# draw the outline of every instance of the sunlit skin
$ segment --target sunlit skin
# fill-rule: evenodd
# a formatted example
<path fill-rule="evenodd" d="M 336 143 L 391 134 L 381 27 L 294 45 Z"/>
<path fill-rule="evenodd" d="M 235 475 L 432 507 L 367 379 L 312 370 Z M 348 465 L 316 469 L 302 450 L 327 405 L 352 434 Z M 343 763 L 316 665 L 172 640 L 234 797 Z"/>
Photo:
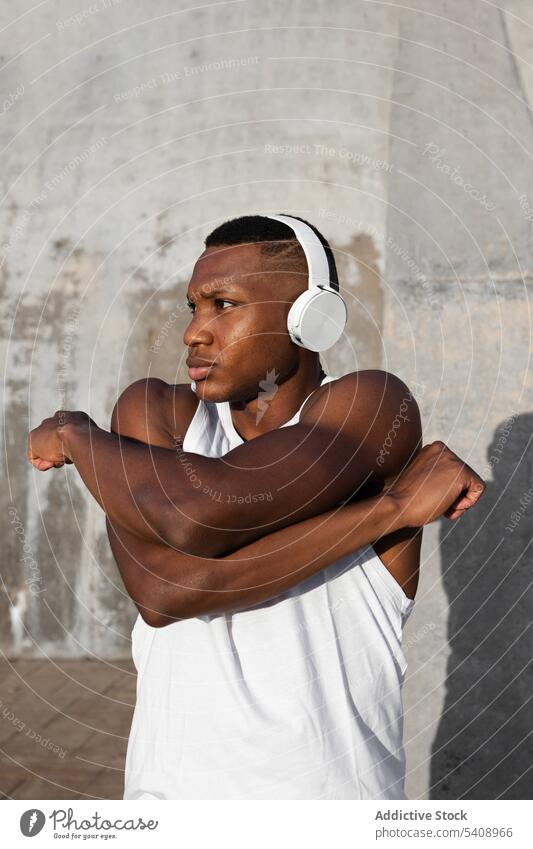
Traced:
<path fill-rule="evenodd" d="M 308 287 L 305 257 L 265 256 L 255 244 L 207 248 L 196 262 L 187 292 L 194 313 L 183 337 L 196 394 L 187 383 L 171 385 L 158 378 L 141 379 L 125 389 L 115 405 L 108 433 L 81 411 L 59 411 L 29 433 L 27 457 L 37 469 L 45 471 L 72 461 L 89 491 L 104 510 L 110 542 L 126 588 L 148 624 L 161 628 L 174 620 L 214 612 L 238 610 L 268 600 L 342 556 L 371 543 L 384 564 L 412 599 L 417 588 L 422 526 L 442 515 L 455 520 L 476 503 L 485 486 L 477 474 L 440 442 L 421 448 L 421 419 L 416 401 L 400 378 L 376 368 L 345 374 L 320 388 L 320 355 L 294 344 L 287 333 L 287 316 L 294 299 Z M 200 401 L 230 402 L 233 424 L 244 441 L 219 458 L 184 451 L 183 441 Z M 276 494 L 269 502 L 239 500 L 239 510 L 226 498 L 210 498 L 213 491 L 242 497 L 251 491 Z M 398 411 L 404 407 L 406 415 L 381 464 L 377 461 Z M 187 471 L 191 466 L 203 489 L 192 487 Z M 297 424 L 281 428 L 302 407 Z M 202 364 L 215 363 L 202 373 L 194 370 Z M 266 384 L 269 402 L 262 405 Z"/>
<path fill-rule="evenodd" d="M 307 287 L 305 257 L 300 270 L 278 270 L 283 260 L 262 255 L 258 244 L 206 248 L 196 263 L 187 291 L 192 317 L 183 337 L 189 356 L 216 363 L 204 377 L 190 371 L 190 378 L 196 382 L 196 395 L 204 401 L 231 401 L 232 416 L 236 429 L 246 440 L 276 428 L 291 418 L 302 402 L 319 385 L 321 365 L 318 354 L 296 345 L 287 333 L 287 315 L 293 302 Z M 268 385 L 274 392 L 260 421 L 256 424 L 261 381 L 268 380 Z"/>

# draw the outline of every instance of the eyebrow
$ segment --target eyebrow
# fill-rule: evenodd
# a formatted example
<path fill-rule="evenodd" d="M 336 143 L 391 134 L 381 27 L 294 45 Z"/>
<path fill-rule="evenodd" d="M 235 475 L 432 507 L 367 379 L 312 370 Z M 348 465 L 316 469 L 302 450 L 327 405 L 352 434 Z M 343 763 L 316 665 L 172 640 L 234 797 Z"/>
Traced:
<path fill-rule="evenodd" d="M 207 291 L 202 291 L 202 286 L 195 295 L 196 300 L 200 297 L 206 299 L 210 299 L 221 293 L 227 293 L 231 295 L 237 295 L 242 293 L 245 290 L 237 284 L 229 286 L 226 284 L 222 284 L 211 289 L 207 283 L 206 287 Z M 186 301 L 192 301 L 187 292 L 186 297 Z"/>

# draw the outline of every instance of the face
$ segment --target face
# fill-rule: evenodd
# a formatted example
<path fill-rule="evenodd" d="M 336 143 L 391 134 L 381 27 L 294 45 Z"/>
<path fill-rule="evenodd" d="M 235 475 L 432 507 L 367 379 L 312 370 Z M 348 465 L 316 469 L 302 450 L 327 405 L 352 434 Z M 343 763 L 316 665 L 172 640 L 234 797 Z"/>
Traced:
<path fill-rule="evenodd" d="M 202 399 L 212 401 L 236 400 L 246 401 L 256 398 L 261 390 L 260 382 L 274 379 L 277 384 L 297 369 L 302 349 L 293 343 L 287 332 L 287 315 L 293 301 L 307 286 L 305 275 L 277 271 L 270 259 L 261 256 L 259 244 L 207 248 L 197 261 L 188 287 L 187 296 L 192 316 L 183 338 L 188 350 L 189 377 L 196 382 L 196 394 Z"/>

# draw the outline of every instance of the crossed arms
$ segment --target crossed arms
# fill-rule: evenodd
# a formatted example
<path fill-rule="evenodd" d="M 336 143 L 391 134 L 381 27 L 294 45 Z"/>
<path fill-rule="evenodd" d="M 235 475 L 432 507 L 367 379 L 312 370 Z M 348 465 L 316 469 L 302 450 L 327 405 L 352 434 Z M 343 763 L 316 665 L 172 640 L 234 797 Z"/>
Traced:
<path fill-rule="evenodd" d="M 304 408 L 298 425 L 276 429 L 241 445 L 218 459 L 180 451 L 185 463 L 176 463 L 176 438 L 168 408 L 169 392 L 176 392 L 183 430 L 190 420 L 191 398 L 189 386 L 172 387 L 154 378 L 135 382 L 121 395 L 113 411 L 110 433 L 103 430 L 84 412 L 59 411 L 28 434 L 27 459 L 41 472 L 72 462 L 106 514 L 111 545 L 128 592 L 148 623 L 158 627 L 180 618 L 241 609 L 275 597 L 338 558 L 369 543 L 394 558 L 405 541 L 409 556 L 401 561 L 402 582 L 416 578 L 421 528 L 443 515 L 455 520 L 476 504 L 486 488 L 481 478 L 440 440 L 422 447 L 419 410 L 407 387 L 397 377 L 377 370 L 348 375 L 318 390 Z M 239 510 L 205 496 L 212 491 L 230 492 L 239 500 Z M 193 462 L 207 489 L 192 488 L 184 470 Z M 267 503 L 242 498 L 253 482 L 254 489 L 275 494 Z"/>
<path fill-rule="evenodd" d="M 157 628 L 176 619 L 245 608 L 274 597 L 343 556 L 407 525 L 392 495 L 364 497 L 365 493 L 381 490 L 384 479 L 398 475 L 420 448 L 420 420 L 418 408 L 407 388 L 398 378 L 384 372 L 370 371 L 345 376 L 327 387 L 305 410 L 298 425 L 277 429 L 241 445 L 220 458 L 210 458 L 176 449 L 176 440 L 161 414 L 164 383 L 156 380 L 137 381 L 122 394 L 113 411 L 110 433 L 97 429 L 68 433 L 69 452 L 83 479 L 106 513 L 109 540 L 126 588 L 147 623 Z M 388 434 L 401 408 L 403 418 L 390 451 L 382 452 Z M 249 492 L 271 494 L 271 501 L 243 501 Z M 209 497 L 213 492 L 230 493 L 239 506 Z M 201 488 L 191 483 L 190 467 Z"/>
<path fill-rule="evenodd" d="M 326 386 L 314 402 L 308 404 L 297 425 L 276 429 L 242 444 L 218 459 L 183 451 L 161 417 L 163 382 L 152 379 L 135 382 L 120 397 L 112 414 L 111 434 L 94 426 L 90 431 L 73 429 L 66 441 L 79 474 L 111 520 L 136 536 L 200 556 L 218 556 L 267 534 L 321 513 L 366 490 L 374 483 L 398 475 L 420 448 L 420 418 L 417 405 L 404 383 L 394 376 L 377 370 L 350 374 Z M 402 406 L 404 422 L 396 432 L 390 451 L 380 457 L 387 435 Z M 245 501 L 249 493 L 270 493 L 269 501 Z M 208 495 L 219 491 L 225 497 L 220 501 Z"/>

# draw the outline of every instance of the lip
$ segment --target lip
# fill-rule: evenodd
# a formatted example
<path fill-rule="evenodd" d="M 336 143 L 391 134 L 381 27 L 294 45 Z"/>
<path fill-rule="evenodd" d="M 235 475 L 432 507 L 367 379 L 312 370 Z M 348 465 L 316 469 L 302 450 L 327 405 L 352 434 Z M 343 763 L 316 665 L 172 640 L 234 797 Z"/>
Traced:
<path fill-rule="evenodd" d="M 189 379 L 196 381 L 204 379 L 215 366 L 213 364 L 212 366 L 198 367 L 192 367 L 188 369 Z"/>
<path fill-rule="evenodd" d="M 189 379 L 196 381 L 204 379 L 216 364 L 214 362 L 203 360 L 202 358 L 190 357 L 186 361 L 188 368 Z"/>

